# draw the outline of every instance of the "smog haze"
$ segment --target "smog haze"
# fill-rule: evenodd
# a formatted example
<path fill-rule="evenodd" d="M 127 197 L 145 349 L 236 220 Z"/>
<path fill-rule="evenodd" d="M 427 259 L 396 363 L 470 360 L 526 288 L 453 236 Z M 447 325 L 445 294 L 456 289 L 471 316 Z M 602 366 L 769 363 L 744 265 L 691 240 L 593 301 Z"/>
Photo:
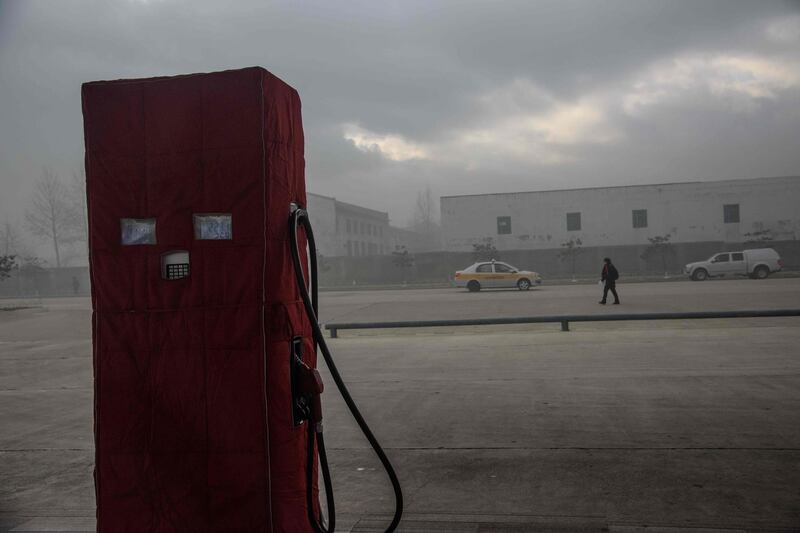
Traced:
<path fill-rule="evenodd" d="M 85 81 L 200 72 L 261 65 L 298 89 L 303 102 L 308 190 L 389 213 L 392 225 L 405 226 L 411 218 L 418 193 L 429 186 L 434 196 L 451 195 L 791 175 L 800 174 L 800 5 L 796 2 L 460 2 L 213 2 L 152 0 L 111 2 L 1 2 L 0 13 L 0 218 L 17 223 L 23 219 L 36 182 L 46 167 L 64 180 L 82 167 L 84 150 L 79 87 Z"/>

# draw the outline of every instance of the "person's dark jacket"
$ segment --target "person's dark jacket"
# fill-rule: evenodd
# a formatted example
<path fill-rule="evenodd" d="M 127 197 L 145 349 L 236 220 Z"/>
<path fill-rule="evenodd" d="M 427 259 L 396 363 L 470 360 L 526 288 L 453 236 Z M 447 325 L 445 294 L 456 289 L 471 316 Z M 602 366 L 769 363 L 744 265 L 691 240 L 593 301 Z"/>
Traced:
<path fill-rule="evenodd" d="M 609 263 L 603 266 L 601 273 L 601 281 L 608 281 L 615 282 L 619 278 L 619 274 L 617 270 L 613 264 Z"/>

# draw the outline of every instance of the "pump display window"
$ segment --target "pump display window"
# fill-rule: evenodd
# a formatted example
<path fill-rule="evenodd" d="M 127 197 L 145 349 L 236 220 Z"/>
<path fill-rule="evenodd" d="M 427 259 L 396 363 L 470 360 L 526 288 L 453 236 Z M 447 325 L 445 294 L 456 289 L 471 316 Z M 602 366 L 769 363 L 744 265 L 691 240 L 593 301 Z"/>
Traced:
<path fill-rule="evenodd" d="M 199 240 L 232 240 L 232 218 L 230 214 L 195 214 L 193 217 L 195 238 Z"/>
<path fill-rule="evenodd" d="M 126 246 L 135 245 L 151 245 L 156 244 L 156 220 L 152 218 L 146 219 L 123 218 L 121 221 L 121 243 Z"/>

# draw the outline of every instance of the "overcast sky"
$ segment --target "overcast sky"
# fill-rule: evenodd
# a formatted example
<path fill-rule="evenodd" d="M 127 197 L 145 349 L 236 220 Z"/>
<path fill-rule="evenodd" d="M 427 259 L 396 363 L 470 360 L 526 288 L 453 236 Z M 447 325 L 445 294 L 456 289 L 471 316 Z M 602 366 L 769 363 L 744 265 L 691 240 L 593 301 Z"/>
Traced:
<path fill-rule="evenodd" d="M 429 185 L 436 196 L 444 195 L 800 174 L 800 1 L 607 1 L 437 2 L 431 1 L 297 2 L 165 0 L 73 1 L 0 1 L 0 220 L 21 220 L 34 181 L 46 165 L 65 178 L 82 165 L 83 141 L 79 88 L 84 81 L 198 72 L 261 65 L 295 87 L 303 100 L 308 190 L 389 212 L 393 224 L 404 225 L 410 217 L 417 192 Z"/>

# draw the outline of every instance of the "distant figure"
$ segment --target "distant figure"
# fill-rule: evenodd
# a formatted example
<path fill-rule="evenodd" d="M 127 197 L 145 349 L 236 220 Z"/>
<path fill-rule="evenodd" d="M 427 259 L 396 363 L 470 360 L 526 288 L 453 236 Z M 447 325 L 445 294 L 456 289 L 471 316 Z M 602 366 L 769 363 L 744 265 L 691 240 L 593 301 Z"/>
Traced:
<path fill-rule="evenodd" d="M 74 295 L 78 295 L 80 287 L 80 283 L 77 277 L 78 276 L 73 276 L 72 279 L 72 286 Z"/>
<path fill-rule="evenodd" d="M 609 291 L 612 293 L 615 299 L 614 304 L 620 304 L 619 298 L 615 287 L 616 281 L 619 277 L 619 273 L 609 258 L 604 258 L 604 265 L 601 274 L 601 279 L 604 283 L 603 295 L 602 300 L 598 303 L 605 305 L 607 302 L 607 295 Z"/>

